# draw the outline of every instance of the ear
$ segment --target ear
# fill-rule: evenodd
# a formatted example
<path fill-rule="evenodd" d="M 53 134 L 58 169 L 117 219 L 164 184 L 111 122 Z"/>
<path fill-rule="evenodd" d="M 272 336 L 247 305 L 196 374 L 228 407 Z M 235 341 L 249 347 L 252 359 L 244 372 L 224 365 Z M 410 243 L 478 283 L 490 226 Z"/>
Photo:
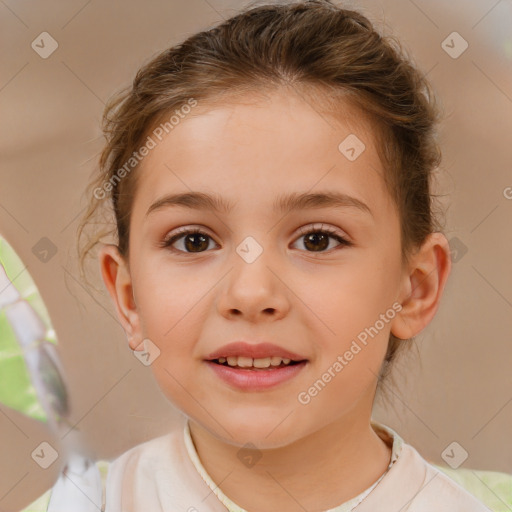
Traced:
<path fill-rule="evenodd" d="M 143 337 L 140 327 L 140 319 L 134 297 L 131 277 L 128 264 L 120 253 L 117 246 L 109 244 L 103 246 L 100 250 L 98 255 L 102 277 L 116 309 L 117 315 L 129 341 L 129 345 L 132 350 L 144 350 L 142 341 Z"/>
<path fill-rule="evenodd" d="M 400 339 L 408 339 L 414 337 L 425 327 L 429 324 L 438 309 L 447 279 L 451 270 L 451 255 L 448 241 L 442 233 L 436 232 L 430 234 L 419 250 L 412 257 L 407 269 L 404 273 L 402 287 L 400 292 L 402 309 L 395 317 L 391 326 L 391 332 Z"/>

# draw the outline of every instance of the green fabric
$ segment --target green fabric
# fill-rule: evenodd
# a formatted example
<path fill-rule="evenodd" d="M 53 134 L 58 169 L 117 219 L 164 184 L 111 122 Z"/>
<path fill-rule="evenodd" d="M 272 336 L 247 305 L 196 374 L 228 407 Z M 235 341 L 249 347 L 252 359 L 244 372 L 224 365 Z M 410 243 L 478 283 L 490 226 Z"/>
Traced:
<path fill-rule="evenodd" d="M 46 512 L 49 502 L 51 494 L 51 489 L 50 489 L 35 501 L 27 507 L 20 512 Z"/>
<path fill-rule="evenodd" d="M 3 309 L 0 309 L 0 402 L 13 409 L 39 421 L 47 422 L 47 416 L 38 399 L 27 369 L 21 348 L 17 341 L 14 333 Z M 56 337 L 46 308 L 39 292 L 27 269 L 10 245 L 0 236 L 0 262 L 13 286 L 17 289 L 22 298 L 26 300 L 42 320 L 46 328 L 45 340 L 56 344 Z"/>
<path fill-rule="evenodd" d="M 492 512 L 510 512 L 512 509 L 512 475 L 506 473 L 460 468 L 455 470 L 445 466 L 433 465 L 462 486 L 488 507 Z M 44 494 L 21 512 L 46 512 L 51 493 L 51 489 Z M 104 490 L 106 487 L 106 481 L 108 472 L 109 462 L 105 461 L 98 461 L 97 466 L 100 472 Z"/>

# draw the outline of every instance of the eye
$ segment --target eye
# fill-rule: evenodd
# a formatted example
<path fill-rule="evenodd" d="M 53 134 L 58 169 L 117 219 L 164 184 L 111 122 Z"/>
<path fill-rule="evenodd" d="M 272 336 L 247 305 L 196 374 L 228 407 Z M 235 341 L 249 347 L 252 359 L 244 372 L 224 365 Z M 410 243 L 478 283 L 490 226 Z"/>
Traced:
<path fill-rule="evenodd" d="M 162 242 L 161 247 L 170 247 L 172 251 L 184 253 L 196 253 L 205 252 L 210 246 L 209 242 L 214 240 L 206 233 L 198 228 L 182 228 Z M 338 242 L 338 246 L 351 246 L 352 244 L 338 233 L 334 228 L 326 227 L 324 229 L 323 224 L 319 227 L 313 226 L 299 229 L 301 236 L 298 238 L 305 238 L 304 247 L 310 252 L 326 252 L 332 239 Z M 181 248 L 174 247 L 175 242 L 181 242 Z"/>
<path fill-rule="evenodd" d="M 353 244 L 340 235 L 334 228 L 326 227 L 324 229 L 323 224 L 319 227 L 313 226 L 299 229 L 301 236 L 299 239 L 304 237 L 304 246 L 312 249 L 307 252 L 329 252 L 324 249 L 329 248 L 330 238 L 335 240 L 340 244 L 335 247 L 343 246 L 351 246 Z"/>
<path fill-rule="evenodd" d="M 165 239 L 162 243 L 162 247 L 170 247 L 174 252 L 195 253 L 204 252 L 204 250 L 208 249 L 209 244 L 209 240 L 214 240 L 207 234 L 198 228 L 182 228 L 170 237 Z M 178 241 L 182 242 L 183 249 L 176 249 L 173 245 Z"/>

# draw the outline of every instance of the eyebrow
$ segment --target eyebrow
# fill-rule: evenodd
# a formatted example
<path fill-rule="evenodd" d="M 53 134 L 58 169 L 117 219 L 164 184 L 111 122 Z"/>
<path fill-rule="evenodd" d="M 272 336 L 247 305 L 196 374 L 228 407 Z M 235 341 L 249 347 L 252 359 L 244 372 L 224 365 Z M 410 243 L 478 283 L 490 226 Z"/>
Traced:
<path fill-rule="evenodd" d="M 283 194 L 277 197 L 273 204 L 273 211 L 279 213 L 287 212 L 296 210 L 326 208 L 330 207 L 339 208 L 352 207 L 371 215 L 373 218 L 373 213 L 367 205 L 359 199 L 343 193 L 328 191 L 323 192 L 311 193 L 292 193 L 285 195 Z M 146 213 L 146 217 L 153 212 L 168 207 L 179 206 L 191 209 L 208 210 L 226 214 L 231 212 L 235 205 L 216 194 L 208 194 L 200 192 L 185 192 L 187 193 L 168 194 L 156 200 L 148 209 Z"/>

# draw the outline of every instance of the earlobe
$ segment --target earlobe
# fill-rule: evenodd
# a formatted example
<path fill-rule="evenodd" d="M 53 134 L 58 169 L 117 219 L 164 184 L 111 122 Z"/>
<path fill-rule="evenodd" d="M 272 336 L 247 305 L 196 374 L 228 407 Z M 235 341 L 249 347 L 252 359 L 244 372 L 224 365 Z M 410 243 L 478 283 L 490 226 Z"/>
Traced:
<path fill-rule="evenodd" d="M 140 345 L 141 334 L 139 318 L 133 294 L 133 290 L 130 272 L 127 263 L 119 252 L 118 247 L 108 243 L 101 248 L 98 255 L 101 273 L 103 280 L 116 309 L 117 315 L 122 326 L 125 331 L 129 341 L 130 346 L 133 350 Z"/>
<path fill-rule="evenodd" d="M 447 279 L 451 270 L 451 259 L 449 245 L 443 233 L 436 232 L 429 235 L 423 245 L 412 258 L 409 268 L 405 274 L 401 292 L 402 298 L 402 309 L 396 316 L 391 327 L 391 332 L 400 339 L 408 339 L 414 337 L 428 325 L 438 309 Z"/>

